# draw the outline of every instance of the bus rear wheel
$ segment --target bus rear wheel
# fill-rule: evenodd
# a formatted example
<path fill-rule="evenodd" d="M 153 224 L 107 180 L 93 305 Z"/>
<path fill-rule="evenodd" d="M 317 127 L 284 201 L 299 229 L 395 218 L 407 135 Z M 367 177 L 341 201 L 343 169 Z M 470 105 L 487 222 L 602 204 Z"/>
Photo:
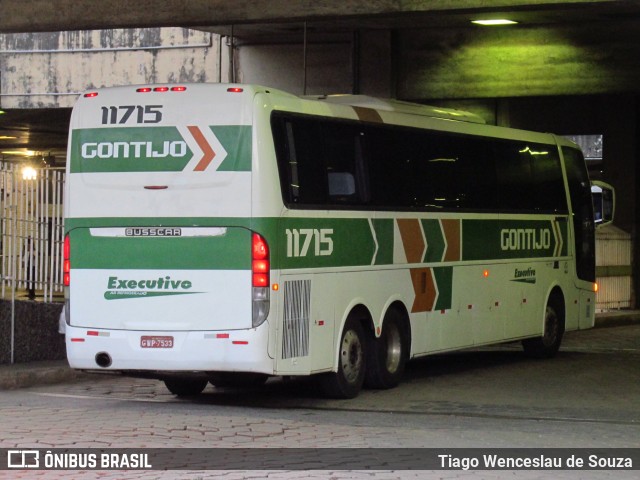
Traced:
<path fill-rule="evenodd" d="M 346 322 L 343 330 L 339 347 L 338 369 L 337 372 L 332 372 L 320 375 L 319 380 L 321 388 L 326 395 L 333 398 L 353 398 L 358 395 L 364 382 L 366 365 L 366 351 L 364 331 L 359 321 L 355 318 L 351 317 Z"/>
<path fill-rule="evenodd" d="M 523 340 L 522 343 L 525 354 L 533 358 L 550 358 L 556 355 L 560 347 L 564 332 L 564 322 L 560 312 L 561 306 L 556 302 L 550 300 L 546 308 L 545 314 L 544 331 L 541 337 L 534 338 Z"/>
<path fill-rule="evenodd" d="M 194 396 L 200 394 L 206 386 L 208 382 L 206 378 L 171 377 L 163 380 L 168 390 L 173 394 L 177 396 Z"/>
<path fill-rule="evenodd" d="M 388 311 L 384 318 L 382 332 L 379 338 L 372 338 L 369 344 L 367 362 L 366 385 L 371 388 L 384 389 L 392 388 L 398 385 L 404 372 L 405 365 L 408 355 L 407 342 L 402 314 L 394 309 Z"/>

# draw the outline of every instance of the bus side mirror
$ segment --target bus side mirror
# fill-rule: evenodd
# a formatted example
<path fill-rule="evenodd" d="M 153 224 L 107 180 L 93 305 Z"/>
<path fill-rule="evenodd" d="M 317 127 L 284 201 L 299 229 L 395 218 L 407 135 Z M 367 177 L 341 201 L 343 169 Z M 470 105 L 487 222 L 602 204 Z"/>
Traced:
<path fill-rule="evenodd" d="M 591 181 L 591 188 L 594 210 L 594 221 L 597 228 L 611 224 L 613 222 L 615 207 L 615 191 L 613 187 L 605 182 L 597 181 Z"/>

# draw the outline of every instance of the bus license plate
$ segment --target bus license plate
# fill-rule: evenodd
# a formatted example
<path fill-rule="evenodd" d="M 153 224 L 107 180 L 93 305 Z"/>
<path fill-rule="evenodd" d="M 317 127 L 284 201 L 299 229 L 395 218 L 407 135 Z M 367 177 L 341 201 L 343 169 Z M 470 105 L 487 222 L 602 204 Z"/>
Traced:
<path fill-rule="evenodd" d="M 140 346 L 143 348 L 173 348 L 174 340 L 173 336 L 142 336 L 141 339 Z"/>

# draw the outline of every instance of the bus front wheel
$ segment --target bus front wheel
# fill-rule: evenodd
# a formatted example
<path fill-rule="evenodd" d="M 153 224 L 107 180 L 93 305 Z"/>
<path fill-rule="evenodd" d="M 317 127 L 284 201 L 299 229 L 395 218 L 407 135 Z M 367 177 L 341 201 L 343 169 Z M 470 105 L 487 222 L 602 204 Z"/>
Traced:
<path fill-rule="evenodd" d="M 326 395 L 333 398 L 353 398 L 357 396 L 361 389 L 365 378 L 366 358 L 366 351 L 364 331 L 360 322 L 355 318 L 351 317 L 346 321 L 342 334 L 339 349 L 338 368 L 336 372 L 331 372 L 321 375 L 319 379 L 321 388 Z"/>

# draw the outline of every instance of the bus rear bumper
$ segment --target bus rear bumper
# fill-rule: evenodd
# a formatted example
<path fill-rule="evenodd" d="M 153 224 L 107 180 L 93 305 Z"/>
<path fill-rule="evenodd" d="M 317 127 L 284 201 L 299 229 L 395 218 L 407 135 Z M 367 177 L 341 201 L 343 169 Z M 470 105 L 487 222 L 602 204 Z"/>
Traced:
<path fill-rule="evenodd" d="M 195 372 L 222 371 L 252 372 L 270 374 L 274 374 L 274 360 L 268 356 L 268 322 L 255 329 L 227 331 L 197 331 L 193 332 L 177 331 L 132 331 L 85 328 L 66 326 L 66 336 L 67 359 L 72 368 L 86 370 L 119 371 L 154 371 L 158 372 L 183 371 Z"/>

